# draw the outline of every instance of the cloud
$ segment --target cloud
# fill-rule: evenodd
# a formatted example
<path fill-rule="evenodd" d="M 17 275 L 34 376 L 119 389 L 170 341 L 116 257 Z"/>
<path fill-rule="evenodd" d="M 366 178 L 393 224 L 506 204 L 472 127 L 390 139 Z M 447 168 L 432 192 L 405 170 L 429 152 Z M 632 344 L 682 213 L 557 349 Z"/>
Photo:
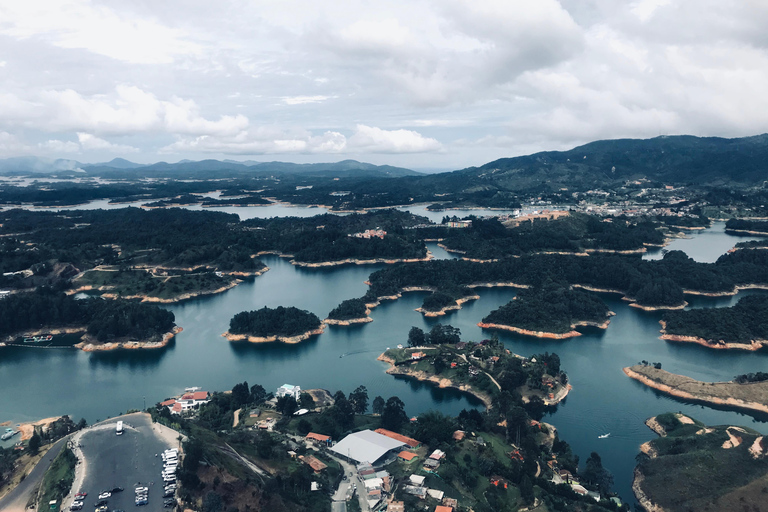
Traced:
<path fill-rule="evenodd" d="M 16 135 L 4 131 L 0 131 L 0 154 L 7 155 L 14 155 L 28 152 L 30 147 L 20 141 Z"/>
<path fill-rule="evenodd" d="M 355 131 L 349 138 L 337 131 L 327 131 L 320 135 L 314 135 L 310 132 L 302 130 L 282 130 L 264 127 L 240 133 L 234 137 L 218 137 L 206 135 L 190 139 L 183 138 L 163 148 L 163 153 L 175 153 L 196 152 L 246 155 L 251 154 L 328 154 L 351 153 L 355 154 L 386 153 L 418 153 L 439 151 L 443 147 L 436 139 L 424 137 L 417 132 L 408 130 L 389 130 L 357 124 Z"/>
<path fill-rule="evenodd" d="M 134 86 L 118 85 L 112 93 L 85 96 L 71 89 L 42 91 L 28 100 L 11 95 L 0 95 L 0 123 L 22 125 L 46 131 L 68 131 L 118 135 L 151 132 L 198 135 L 205 134 L 224 135 L 233 134 L 248 127 L 248 119 L 241 115 L 223 115 L 216 121 L 207 119 L 200 114 L 200 110 L 195 101 L 174 97 L 168 100 L 160 100 L 153 94 Z"/>
<path fill-rule="evenodd" d="M 348 148 L 363 152 L 380 153 L 409 153 L 432 152 L 440 150 L 442 146 L 436 139 L 424 137 L 419 132 L 408 130 L 386 130 L 359 124 L 354 135 L 348 141 Z"/>
<path fill-rule="evenodd" d="M 301 96 L 283 97 L 282 100 L 284 104 L 291 105 L 298 105 L 316 103 L 320 103 L 325 101 L 331 98 L 330 96 L 320 95 L 316 95 L 314 96 Z"/>
<path fill-rule="evenodd" d="M 87 133 L 79 132 L 77 134 L 80 147 L 85 151 L 110 151 L 120 153 L 134 153 L 139 151 L 138 148 L 127 145 L 115 144 L 103 139 Z"/>
<path fill-rule="evenodd" d="M 55 7 L 49 2 L 31 0 L 20 2 L 0 2 L 0 34 L 19 39 L 38 37 L 49 41 L 56 46 L 69 49 L 81 49 L 133 64 L 168 64 L 180 56 L 199 54 L 201 49 L 199 45 L 190 41 L 180 31 L 164 25 L 153 19 L 142 18 L 123 9 L 119 12 L 104 5 L 96 5 L 86 0 L 67 0 L 56 3 Z"/>
<path fill-rule="evenodd" d="M 80 144 L 72 141 L 64 141 L 56 139 L 52 139 L 38 144 L 38 148 L 42 149 L 48 152 L 56 154 L 67 153 L 78 153 L 82 150 Z"/>

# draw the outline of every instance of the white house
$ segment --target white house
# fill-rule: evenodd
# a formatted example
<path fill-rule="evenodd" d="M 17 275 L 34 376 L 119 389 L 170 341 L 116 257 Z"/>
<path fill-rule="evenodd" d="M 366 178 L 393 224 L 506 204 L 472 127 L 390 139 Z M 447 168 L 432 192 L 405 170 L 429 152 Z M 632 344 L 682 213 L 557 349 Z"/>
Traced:
<path fill-rule="evenodd" d="M 299 401 L 301 393 L 301 387 L 288 384 L 284 384 L 277 389 L 276 396 L 278 398 L 285 396 L 291 396 L 297 401 Z"/>

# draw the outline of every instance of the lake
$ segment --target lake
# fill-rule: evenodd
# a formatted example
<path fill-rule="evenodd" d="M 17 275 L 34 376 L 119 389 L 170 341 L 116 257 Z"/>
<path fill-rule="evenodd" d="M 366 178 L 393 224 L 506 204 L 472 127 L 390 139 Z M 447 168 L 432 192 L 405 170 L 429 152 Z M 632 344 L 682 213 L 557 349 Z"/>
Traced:
<path fill-rule="evenodd" d="M 410 416 L 433 408 L 455 416 L 461 409 L 482 406 L 474 399 L 456 391 L 392 377 L 384 373 L 388 366 L 375 358 L 387 348 L 405 342 L 411 325 L 427 330 L 438 321 L 460 327 L 463 339 L 479 341 L 491 335 L 475 326 L 482 317 L 515 297 L 514 289 L 478 289 L 481 298 L 440 319 L 426 319 L 413 310 L 421 305 L 425 293 L 407 293 L 400 300 L 384 302 L 371 313 L 374 322 L 353 327 L 328 327 L 324 334 L 296 345 L 231 343 L 221 337 L 234 313 L 268 306 L 289 305 L 312 311 L 322 318 L 344 299 L 363 296 L 369 274 L 382 266 L 348 266 L 325 269 L 306 269 L 292 266 L 284 258 L 264 257 L 271 270 L 224 293 L 168 306 L 184 330 L 168 348 L 152 352 L 92 353 L 64 349 L 0 348 L 0 420 L 20 421 L 64 414 L 94 422 L 130 409 L 140 409 L 196 385 L 208 390 L 225 390 L 244 380 L 272 391 L 284 383 L 349 392 L 361 384 L 367 387 L 371 401 L 376 395 L 401 397 Z M 643 360 L 662 362 L 664 369 L 708 381 L 730 380 L 739 373 L 766 371 L 766 353 L 712 351 L 700 346 L 669 343 L 658 339 L 660 313 L 632 309 L 616 295 L 601 294 L 616 314 L 607 330 L 585 329 L 583 336 L 567 340 L 542 340 L 505 333 L 498 334 L 509 349 L 521 355 L 557 351 L 574 388 L 569 397 L 545 421 L 552 423 L 583 461 L 595 450 L 615 477 L 615 487 L 624 500 L 633 500 L 630 488 L 637 446 L 655 436 L 643 423 L 646 418 L 668 411 L 681 411 L 709 424 L 746 425 L 768 434 L 766 418 L 713 409 L 660 395 L 623 375 L 622 368 Z M 742 238 L 726 234 L 718 223 L 713 228 L 674 242 L 668 248 L 679 248 L 700 261 L 716 260 L 709 248 L 724 252 Z M 690 307 L 727 306 L 754 290 L 726 298 L 689 297 Z M 437 258 L 451 258 L 450 254 L 431 243 L 429 248 Z M 608 439 L 597 439 L 603 433 L 612 433 Z"/>

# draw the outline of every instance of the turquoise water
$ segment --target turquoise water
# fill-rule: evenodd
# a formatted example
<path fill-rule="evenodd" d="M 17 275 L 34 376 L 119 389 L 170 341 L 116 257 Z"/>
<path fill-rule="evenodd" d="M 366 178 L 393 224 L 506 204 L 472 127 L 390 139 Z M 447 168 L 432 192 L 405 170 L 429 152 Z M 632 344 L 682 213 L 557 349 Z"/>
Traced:
<path fill-rule="evenodd" d="M 405 341 L 411 325 L 427 329 L 438 321 L 459 327 L 466 340 L 479 340 L 490 336 L 475 325 L 487 313 L 512 299 L 513 289 L 478 289 L 481 298 L 440 319 L 426 319 L 413 310 L 420 306 L 424 293 L 410 293 L 395 301 L 385 302 L 371 313 L 374 322 L 353 327 L 329 327 L 323 334 L 297 345 L 230 343 L 221 337 L 231 317 L 239 311 L 267 306 L 290 305 L 310 310 L 322 318 L 342 300 L 363 295 L 368 274 L 382 266 L 349 266 L 326 269 L 305 269 L 292 266 L 285 259 L 266 257 L 271 271 L 222 294 L 168 306 L 184 330 L 168 348 L 159 351 L 89 354 L 73 350 L 40 350 L 12 348 L 0 349 L 0 420 L 20 421 L 61 414 L 87 418 L 91 422 L 164 399 L 191 385 L 211 390 L 225 390 L 244 380 L 273 390 L 283 383 L 297 384 L 305 388 L 322 387 L 333 392 L 340 389 L 348 393 L 360 384 L 367 386 L 370 397 L 396 395 L 404 401 L 410 416 L 434 408 L 452 415 L 480 403 L 460 393 L 385 375 L 387 365 L 375 360 L 382 351 Z M 642 423 L 647 417 L 668 411 L 681 411 L 710 424 L 741 424 L 767 433 L 766 418 L 709 408 L 663 396 L 624 376 L 622 368 L 642 360 L 659 361 L 666 370 L 709 381 L 728 380 L 738 373 L 767 371 L 765 353 L 715 352 L 701 347 L 669 343 L 658 339 L 660 313 L 643 312 L 629 307 L 615 295 L 602 295 L 616 314 L 606 331 L 587 329 L 583 336 L 567 340 L 540 340 L 504 333 L 499 335 L 510 350 L 524 355 L 546 351 L 557 352 L 574 388 L 570 395 L 546 421 L 553 423 L 583 461 L 596 450 L 615 477 L 617 491 L 626 499 L 631 499 L 631 477 L 638 446 L 655 435 Z M 706 247 L 730 248 L 739 240 L 716 228 L 678 242 L 693 258 L 710 258 L 697 243 L 698 237 L 706 238 Z M 735 303 L 738 297 L 715 298 L 691 297 L 691 307 L 726 306 Z M 428 246 L 437 258 L 452 257 L 432 243 Z M 600 434 L 611 432 L 609 439 L 597 439 Z"/>

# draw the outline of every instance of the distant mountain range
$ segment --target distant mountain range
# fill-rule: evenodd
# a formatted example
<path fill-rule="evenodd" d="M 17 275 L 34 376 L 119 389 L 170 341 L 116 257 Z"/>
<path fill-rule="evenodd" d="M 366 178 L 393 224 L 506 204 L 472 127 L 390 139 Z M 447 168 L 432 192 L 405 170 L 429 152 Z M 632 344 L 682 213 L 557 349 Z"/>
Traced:
<path fill-rule="evenodd" d="M 182 161 L 175 163 L 161 162 L 145 165 L 118 158 L 105 163 L 85 164 L 72 160 L 23 157 L 0 160 L 0 174 L 51 173 L 61 174 L 78 173 L 97 176 L 133 178 L 146 177 L 192 178 L 233 177 L 288 175 L 311 177 L 339 177 L 371 179 L 367 192 L 381 186 L 378 178 L 400 178 L 397 182 L 403 193 L 492 194 L 496 191 L 515 192 L 555 191 L 563 189 L 574 190 L 618 185 L 632 180 L 645 179 L 672 185 L 722 185 L 745 186 L 761 185 L 768 177 L 768 134 L 742 138 L 703 138 L 691 136 L 663 136 L 650 139 L 622 139 L 597 141 L 566 151 L 548 151 L 525 156 L 499 159 L 481 166 L 450 172 L 423 174 L 406 168 L 376 165 L 350 160 L 333 163 L 301 164 L 290 163 L 222 160 Z"/>
<path fill-rule="evenodd" d="M 422 175 L 410 169 L 385 165 L 380 166 L 353 160 L 348 160 L 332 163 L 301 164 L 282 162 L 256 162 L 252 161 L 240 162 L 229 160 L 210 160 L 195 161 L 185 160 L 175 163 L 160 162 L 151 164 L 139 164 L 118 157 L 108 162 L 92 164 L 81 163 L 74 160 L 33 157 L 19 157 L 0 160 L 0 174 L 55 173 L 59 175 L 67 172 L 108 177 L 210 177 L 211 171 L 219 175 L 233 176 L 259 174 L 296 174 L 315 175 L 319 177 L 352 175 L 360 177 L 397 177 Z"/>

